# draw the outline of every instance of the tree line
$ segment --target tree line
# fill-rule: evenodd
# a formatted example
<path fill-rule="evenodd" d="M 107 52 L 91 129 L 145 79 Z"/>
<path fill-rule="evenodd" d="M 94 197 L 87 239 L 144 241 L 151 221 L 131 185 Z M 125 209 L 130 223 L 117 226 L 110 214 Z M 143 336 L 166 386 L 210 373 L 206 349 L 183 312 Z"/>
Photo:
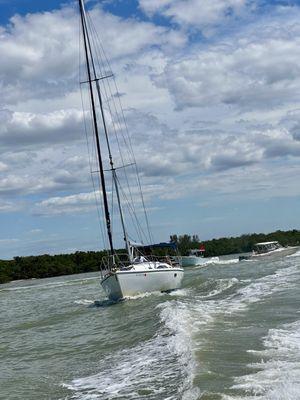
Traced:
<path fill-rule="evenodd" d="M 205 247 L 205 255 L 206 257 L 232 254 L 250 252 L 252 251 L 256 243 L 270 241 L 277 241 L 284 246 L 295 246 L 300 245 L 300 231 L 296 230 L 284 231 L 278 230 L 274 232 L 266 234 L 261 233 L 245 234 L 238 237 L 226 237 L 205 241 L 201 241 L 197 235 L 171 235 L 170 240 L 176 243 L 180 254 L 183 255 L 188 255 L 189 249 L 199 249 L 200 245 Z"/>
<path fill-rule="evenodd" d="M 80 273 L 98 271 L 102 258 L 106 253 L 105 251 L 93 252 L 95 251 L 83 252 L 79 251 L 72 254 L 48 255 L 48 254 L 36 256 L 16 257 L 12 260 L 4 261 L 0 260 L 0 283 L 8 282 L 13 280 L 39 278 L 43 278 Z"/>
<path fill-rule="evenodd" d="M 85 252 L 79 251 L 72 254 L 49 255 L 47 254 L 38 256 L 16 257 L 12 260 L 0 260 L 0 284 L 14 280 L 38 278 L 43 278 L 87 272 L 98 271 L 101 263 L 102 258 L 106 255 L 106 251 L 91 251 Z M 277 240 L 283 245 L 295 246 L 300 245 L 300 230 L 282 231 L 279 230 L 268 234 L 247 234 L 237 237 L 227 237 L 205 241 L 201 241 L 197 235 L 171 235 L 170 240 L 176 243 L 180 254 L 187 255 L 189 249 L 197 249 L 201 246 L 204 245 L 206 251 L 204 256 L 214 256 L 248 252 L 252 251 L 254 244 L 258 242 L 271 241 Z M 124 252 L 123 249 L 118 251 Z"/>

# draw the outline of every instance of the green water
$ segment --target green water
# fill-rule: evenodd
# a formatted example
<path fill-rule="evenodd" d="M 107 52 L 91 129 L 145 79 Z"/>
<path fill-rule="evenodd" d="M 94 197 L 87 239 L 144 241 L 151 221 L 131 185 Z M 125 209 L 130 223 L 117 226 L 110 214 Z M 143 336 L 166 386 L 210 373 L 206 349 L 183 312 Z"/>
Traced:
<path fill-rule="evenodd" d="M 171 294 L 156 293 L 113 304 L 106 300 L 99 284 L 98 274 L 86 274 L 39 280 L 13 282 L 5 285 L 0 285 L 0 399 L 82 399 L 141 399 L 226 400 L 237 399 L 300 400 L 300 251 L 295 256 L 239 263 L 232 255 L 216 264 L 186 269 L 183 288 Z"/>

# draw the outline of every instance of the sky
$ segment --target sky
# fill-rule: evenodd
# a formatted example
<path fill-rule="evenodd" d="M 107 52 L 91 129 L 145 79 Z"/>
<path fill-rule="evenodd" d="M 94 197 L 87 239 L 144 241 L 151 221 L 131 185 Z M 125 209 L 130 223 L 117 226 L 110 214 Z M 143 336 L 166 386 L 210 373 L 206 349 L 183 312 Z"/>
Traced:
<path fill-rule="evenodd" d="M 89 0 L 87 6 L 115 76 L 143 187 L 152 234 L 156 241 L 168 241 L 170 234 L 198 234 L 201 240 L 249 233 L 300 228 L 300 161 L 300 1 L 231 0 Z M 79 83 L 80 59 L 78 5 L 74 1 L 0 0 L 0 219 L 0 260 L 24 255 L 69 253 L 79 250 L 97 250 L 103 248 L 91 180 Z M 118 226 L 115 233 L 121 237 Z M 117 248 L 122 243 L 116 239 Z"/>

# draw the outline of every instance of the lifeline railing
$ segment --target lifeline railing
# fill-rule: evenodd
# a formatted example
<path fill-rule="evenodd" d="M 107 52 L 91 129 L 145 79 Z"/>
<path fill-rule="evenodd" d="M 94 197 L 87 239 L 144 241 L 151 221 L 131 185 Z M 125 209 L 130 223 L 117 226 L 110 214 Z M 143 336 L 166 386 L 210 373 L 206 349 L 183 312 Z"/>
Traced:
<path fill-rule="evenodd" d="M 181 267 L 181 257 L 177 256 L 171 256 L 165 255 L 161 256 L 153 255 L 140 255 L 136 257 L 131 261 L 127 253 L 113 254 L 115 255 L 104 256 L 101 261 L 100 268 L 101 278 L 102 278 L 109 273 L 115 270 L 119 269 L 124 270 L 132 268 L 132 265 L 142 262 L 158 262 L 165 263 L 169 265 L 174 268 Z"/>

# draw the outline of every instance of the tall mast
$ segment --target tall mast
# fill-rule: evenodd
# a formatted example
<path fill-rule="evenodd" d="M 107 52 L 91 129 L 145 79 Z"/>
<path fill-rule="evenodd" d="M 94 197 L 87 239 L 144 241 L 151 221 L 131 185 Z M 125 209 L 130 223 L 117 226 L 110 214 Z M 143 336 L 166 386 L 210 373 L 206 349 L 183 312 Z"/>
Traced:
<path fill-rule="evenodd" d="M 103 199 L 104 208 L 107 232 L 111 254 L 114 255 L 114 250 L 112 238 L 111 226 L 111 222 L 108 204 L 103 164 L 102 159 L 100 146 L 99 133 L 95 105 L 95 101 L 94 97 L 91 73 L 90 62 L 90 57 L 92 61 L 92 56 L 91 49 L 89 45 L 89 38 L 86 21 L 84 5 L 83 0 L 79 0 L 80 13 L 82 29 L 84 41 L 84 46 L 88 79 L 89 88 L 91 104 L 93 121 L 94 131 L 96 142 L 96 146 L 100 177 Z"/>
<path fill-rule="evenodd" d="M 108 136 L 107 126 L 104 113 L 102 96 L 100 89 L 99 78 L 97 78 L 96 70 L 93 56 L 92 55 L 91 44 L 89 36 L 87 36 L 87 41 L 89 52 L 91 56 L 91 64 L 93 72 L 94 78 L 95 83 L 96 81 L 96 86 L 100 109 L 104 132 L 108 151 L 109 161 L 111 169 L 114 186 L 116 191 L 117 199 L 118 206 L 123 234 L 124 240 L 130 260 L 131 258 L 130 246 L 127 233 L 125 226 L 125 222 L 122 208 L 118 184 L 116 169 L 114 166 L 111 149 L 109 141 Z M 100 78 L 103 79 L 110 78 L 112 75 L 102 77 Z M 83 6 L 83 10 L 85 14 L 85 10 Z M 87 31 L 86 21 L 85 27 Z"/>

